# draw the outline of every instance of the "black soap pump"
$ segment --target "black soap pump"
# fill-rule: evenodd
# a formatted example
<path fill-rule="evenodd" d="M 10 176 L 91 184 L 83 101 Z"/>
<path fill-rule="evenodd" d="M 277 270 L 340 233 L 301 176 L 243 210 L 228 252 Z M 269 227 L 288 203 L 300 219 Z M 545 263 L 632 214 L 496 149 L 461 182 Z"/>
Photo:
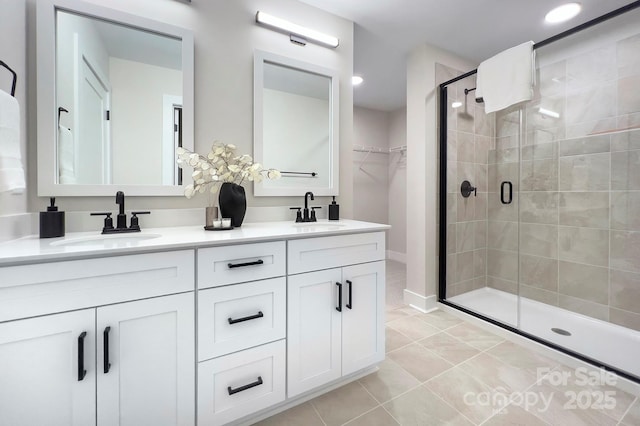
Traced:
<path fill-rule="evenodd" d="M 335 200 L 335 196 L 333 196 L 333 200 L 331 204 L 328 207 L 328 219 L 331 220 L 339 220 L 339 206 L 336 202 Z"/>
<path fill-rule="evenodd" d="M 58 207 L 55 204 L 55 197 L 50 197 L 50 206 L 48 206 L 46 212 L 40 212 L 40 238 L 48 238 L 61 237 L 65 235 L 65 211 L 58 211 Z"/>

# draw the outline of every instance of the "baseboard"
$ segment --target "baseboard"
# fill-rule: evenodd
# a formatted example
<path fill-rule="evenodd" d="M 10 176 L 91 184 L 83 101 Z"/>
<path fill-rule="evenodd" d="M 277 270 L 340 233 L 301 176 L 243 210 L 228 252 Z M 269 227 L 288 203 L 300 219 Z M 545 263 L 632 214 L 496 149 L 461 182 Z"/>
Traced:
<path fill-rule="evenodd" d="M 403 253 L 390 250 L 386 250 L 386 257 L 387 259 L 395 261 L 406 264 L 406 253 Z"/>
<path fill-rule="evenodd" d="M 404 300 L 405 304 L 409 305 L 414 308 L 424 313 L 427 313 L 435 310 L 438 308 L 437 299 L 435 295 L 428 296 L 424 296 L 411 291 L 405 288 L 404 293 Z"/>

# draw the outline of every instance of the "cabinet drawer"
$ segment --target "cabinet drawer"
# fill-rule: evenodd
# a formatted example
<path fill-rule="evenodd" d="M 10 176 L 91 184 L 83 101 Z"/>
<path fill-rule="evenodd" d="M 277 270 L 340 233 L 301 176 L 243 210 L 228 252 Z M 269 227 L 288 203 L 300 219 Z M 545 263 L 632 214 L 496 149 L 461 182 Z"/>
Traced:
<path fill-rule="evenodd" d="M 284 338 L 286 334 L 286 281 L 284 277 L 210 289 L 199 291 L 198 304 L 198 324 L 199 360 L 201 361 L 223 355 Z"/>
<path fill-rule="evenodd" d="M 343 266 L 353 264 L 384 260 L 385 256 L 385 232 L 370 233 L 292 240 L 288 242 L 288 268 L 289 274 L 294 274 Z"/>
<path fill-rule="evenodd" d="M 198 288 L 205 288 L 250 281 L 276 277 L 285 275 L 285 252 L 285 241 L 273 242 L 198 249 Z"/>
<path fill-rule="evenodd" d="M 221 425 L 264 409 L 285 399 L 285 340 L 278 341 L 204 362 L 198 364 L 198 425 Z"/>
<path fill-rule="evenodd" d="M 1 268 L 0 293 L 0 321 L 4 321 L 121 302 L 194 290 L 195 285 L 194 268 L 194 250 L 183 250 L 182 251 L 164 252 L 37 264 Z"/>

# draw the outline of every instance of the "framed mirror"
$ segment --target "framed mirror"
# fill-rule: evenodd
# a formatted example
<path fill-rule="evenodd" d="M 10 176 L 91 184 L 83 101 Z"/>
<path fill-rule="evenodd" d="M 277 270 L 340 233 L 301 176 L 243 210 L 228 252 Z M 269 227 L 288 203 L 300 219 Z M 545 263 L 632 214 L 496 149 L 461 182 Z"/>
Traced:
<path fill-rule="evenodd" d="M 37 4 L 38 196 L 113 196 L 117 190 L 136 196 L 183 195 L 181 170 L 175 164 L 175 149 L 180 146 L 193 150 L 194 84 L 193 66 L 194 50 L 192 33 L 184 29 L 115 10 L 73 0 L 39 0 Z"/>
<path fill-rule="evenodd" d="M 339 195 L 339 150 L 338 73 L 333 70 L 263 51 L 256 51 L 254 55 L 254 158 L 266 168 L 274 168 L 281 171 L 282 177 L 277 180 L 266 180 L 254 183 L 254 196 L 298 196 L 310 191 L 319 196 Z"/>

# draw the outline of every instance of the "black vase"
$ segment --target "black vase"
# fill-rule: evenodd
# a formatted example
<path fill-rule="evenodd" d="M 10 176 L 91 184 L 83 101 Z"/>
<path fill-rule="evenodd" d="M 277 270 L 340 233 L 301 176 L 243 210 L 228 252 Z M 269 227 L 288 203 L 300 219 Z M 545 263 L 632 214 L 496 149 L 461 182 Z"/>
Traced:
<path fill-rule="evenodd" d="M 231 218 L 231 225 L 234 227 L 241 227 L 246 211 L 246 201 L 245 188 L 234 183 L 225 182 L 221 186 L 219 193 L 219 204 L 221 216 L 223 218 Z"/>

